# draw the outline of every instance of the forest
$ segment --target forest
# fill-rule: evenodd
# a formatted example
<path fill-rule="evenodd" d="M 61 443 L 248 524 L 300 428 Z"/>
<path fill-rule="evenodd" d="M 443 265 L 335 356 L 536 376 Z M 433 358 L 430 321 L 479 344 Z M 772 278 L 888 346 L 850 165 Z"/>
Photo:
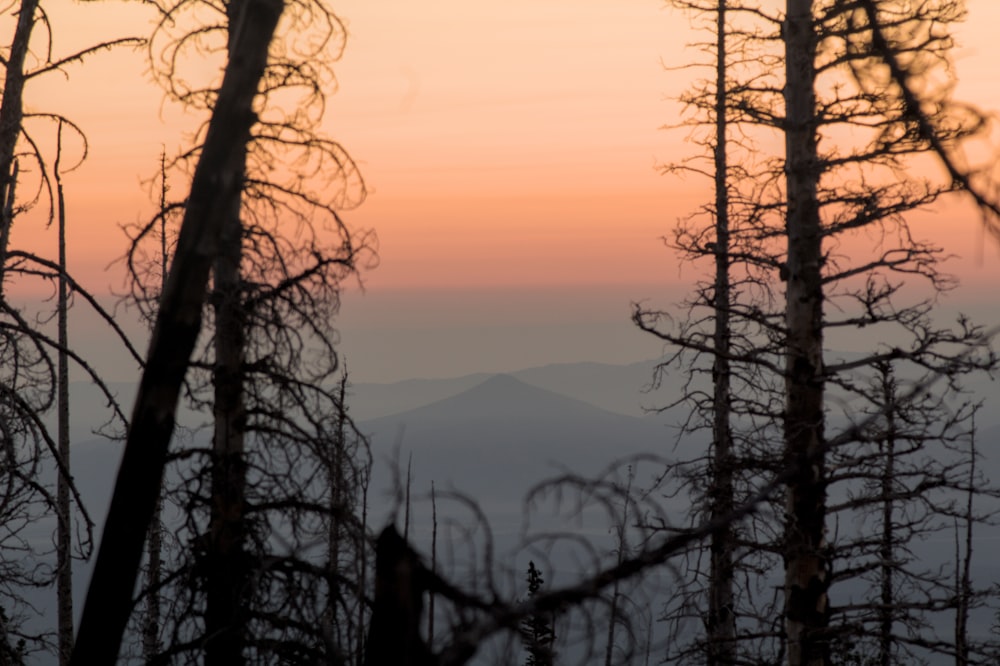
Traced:
<path fill-rule="evenodd" d="M 664 231 L 664 243 L 701 275 L 682 303 L 633 304 L 632 324 L 664 348 L 648 380 L 653 388 L 674 383 L 680 392 L 656 407 L 675 427 L 624 456 L 610 434 L 599 474 L 564 471 L 533 485 L 522 506 L 533 519 L 516 566 L 502 560 L 480 496 L 411 484 L 412 457 L 386 467 L 351 408 L 352 382 L 337 344 L 343 286 L 376 263 L 377 238 L 350 225 L 350 214 L 367 196 L 361 168 L 321 124 L 349 30 L 329 0 L 146 0 L 158 16 L 149 34 L 101 40 L 63 56 L 51 16 L 59 2 L 12 0 L 2 9 L 0 148 L 0 665 L 222 664 L 452 665 L 467 664 L 685 664 L 713 666 L 867 666 L 1000 664 L 1000 583 L 974 574 L 993 554 L 974 547 L 997 537 L 1000 489 L 984 470 L 990 444 L 976 424 L 991 407 L 974 389 L 999 368 L 991 330 L 965 316 L 948 319 L 938 307 L 956 284 L 943 265 L 948 253 L 915 233 L 911 217 L 936 205 L 975 209 L 989 244 L 1000 238 L 1000 164 L 994 114 L 955 97 L 954 32 L 967 13 L 964 0 L 662 0 L 686 17 L 696 53 L 681 117 L 669 131 L 685 135 L 692 152 L 662 166 L 662 177 L 705 181 L 713 196 Z M 183 149 L 150 157 L 156 214 L 127 225 L 120 244 L 129 287 L 113 309 L 67 270 L 65 176 L 86 158 L 87 128 L 74 123 L 73 108 L 40 110 L 26 103 L 25 91 L 48 77 L 69 77 L 109 50 L 140 59 L 165 101 L 202 123 Z M 70 421 L 70 369 L 83 375 L 110 415 L 101 432 L 123 448 L 103 530 L 78 488 Z M 137 369 L 135 403 L 124 404 L 110 381 L 70 342 L 69 311 L 90 310 Z M 19 248 L 21 225 L 40 224 L 57 239 L 57 257 Z M 394 522 L 376 519 L 373 477 L 392 476 Z M 28 283 L 44 283 L 54 296 L 32 310 L 14 295 Z M 120 322 L 124 310 L 139 316 L 150 333 L 144 350 Z M 83 561 L 91 571 L 83 608 L 74 608 L 73 579 Z M 51 626 L 38 627 L 37 593 L 56 599 Z M 514 380 L 484 383 L 484 396 L 504 396 Z M 865 352 L 837 354 L 846 338 L 865 340 Z"/>

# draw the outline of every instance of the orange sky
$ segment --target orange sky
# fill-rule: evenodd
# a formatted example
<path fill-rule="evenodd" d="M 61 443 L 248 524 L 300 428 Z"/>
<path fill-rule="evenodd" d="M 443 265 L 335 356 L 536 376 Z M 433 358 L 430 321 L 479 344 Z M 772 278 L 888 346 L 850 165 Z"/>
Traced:
<path fill-rule="evenodd" d="M 662 0 L 509 0 L 501 4 L 462 0 L 340 0 L 333 5 L 349 26 L 350 36 L 344 58 L 335 66 L 340 88 L 330 99 L 324 128 L 358 160 L 372 192 L 362 207 L 344 213 L 350 224 L 378 231 L 382 265 L 365 276 L 371 307 L 382 292 L 409 289 L 577 288 L 593 284 L 614 288 L 622 305 L 601 317 L 627 320 L 627 300 L 663 297 L 659 287 L 692 281 L 703 269 L 678 266 L 659 241 L 672 224 L 708 198 L 707 182 L 659 175 L 655 166 L 698 152 L 683 130 L 665 131 L 661 126 L 679 121 L 679 107 L 668 99 L 682 93 L 696 71 L 666 71 L 663 65 L 690 63 L 699 53 L 683 45 L 695 36 L 683 14 L 665 9 Z M 70 210 L 71 270 L 96 292 L 121 288 L 120 269 L 110 265 L 125 249 L 119 226 L 145 219 L 152 209 L 145 183 L 155 173 L 160 147 L 176 150 L 199 118 L 161 103 L 162 94 L 149 82 L 144 52 L 124 51 L 94 55 L 64 78 L 57 75 L 31 83 L 27 95 L 30 110 L 64 112 L 89 132 L 91 155 L 85 166 L 65 179 Z M 965 259 L 948 267 L 964 281 L 963 298 L 988 299 L 1000 276 L 1000 256 L 995 242 L 985 242 L 969 206 L 942 205 L 917 228 Z M 56 29 L 55 53 L 66 53 L 98 39 L 148 32 L 150 12 L 142 3 L 85 3 L 57 0 L 48 5 Z M 970 20 L 959 33 L 959 95 L 986 108 L 1000 109 L 993 27 L 1000 22 L 1000 2 L 969 0 Z M 27 217 L 14 228 L 13 244 L 55 254 L 55 236 Z M 0 24 L 0 39 L 9 40 L 10 17 Z M 44 142 L 48 129 L 38 126 L 35 137 Z"/>
<path fill-rule="evenodd" d="M 372 192 L 364 206 L 345 215 L 355 226 L 376 229 L 381 241 L 381 267 L 366 278 L 370 287 L 443 287 L 650 283 L 678 278 L 657 238 L 707 196 L 707 183 L 658 175 L 655 165 L 692 153 L 683 130 L 663 131 L 660 126 L 677 121 L 678 107 L 667 99 L 682 92 L 694 71 L 666 72 L 662 63 L 689 63 L 697 54 L 683 45 L 693 37 L 685 17 L 656 0 L 511 0 L 503 4 L 445 0 L 417 3 L 407 0 L 342 0 L 334 5 L 348 23 L 351 41 L 336 69 L 341 89 L 331 98 L 325 128 L 357 158 Z M 98 289 L 117 281 L 99 274 L 123 249 L 115 226 L 143 218 L 151 209 L 141 183 L 154 173 L 160 145 L 177 148 L 196 119 L 160 104 L 160 94 L 148 81 L 141 52 L 93 55 L 83 66 L 71 69 L 69 81 L 55 75 L 28 90 L 31 108 L 63 111 L 85 128 L 91 139 L 91 157 L 83 169 L 67 179 L 75 271 Z M 66 52 L 95 39 L 148 31 L 148 9 L 136 3 L 77 4 L 65 0 L 52 4 L 57 52 Z M 972 0 L 959 54 L 960 93 L 986 106 L 1000 108 L 989 27 L 1000 21 L 1000 2 Z M 949 226 L 947 243 L 965 256 L 976 255 L 981 239 L 972 223 Z M 36 245 L 35 233 L 26 220 L 15 232 L 14 245 Z M 979 283 L 984 265 L 962 277 Z M 983 260 L 998 258 L 990 247 Z M 965 210 L 945 211 L 969 218 Z"/>

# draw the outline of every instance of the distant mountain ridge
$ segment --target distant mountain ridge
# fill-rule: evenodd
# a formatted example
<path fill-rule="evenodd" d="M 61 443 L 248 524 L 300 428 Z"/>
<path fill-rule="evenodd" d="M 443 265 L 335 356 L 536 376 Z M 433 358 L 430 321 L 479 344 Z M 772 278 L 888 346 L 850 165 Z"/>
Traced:
<path fill-rule="evenodd" d="M 412 456 L 413 486 L 421 492 L 428 491 L 431 482 L 467 493 L 486 505 L 517 503 L 534 483 L 565 470 L 592 476 L 617 460 L 640 453 L 660 453 L 674 455 L 672 435 L 666 427 L 654 420 L 612 412 L 573 398 L 529 384 L 512 375 L 494 375 L 463 392 L 411 410 L 358 423 L 362 431 L 370 436 L 375 460 L 393 459 L 398 448 L 399 463 L 405 467 Z M 373 488 L 387 490 L 394 480 L 376 473 Z"/>
<path fill-rule="evenodd" d="M 624 365 L 616 365 L 588 362 L 553 364 L 514 371 L 507 374 L 525 383 L 583 401 L 608 411 L 635 416 L 643 415 L 650 408 L 666 403 L 669 391 L 647 393 L 657 361 L 651 360 Z M 474 373 L 458 377 L 442 379 L 413 379 L 392 383 L 357 383 L 350 386 L 351 398 L 349 402 L 352 415 L 361 421 L 411 410 L 460 393 L 481 383 L 491 377 L 491 373 Z"/>

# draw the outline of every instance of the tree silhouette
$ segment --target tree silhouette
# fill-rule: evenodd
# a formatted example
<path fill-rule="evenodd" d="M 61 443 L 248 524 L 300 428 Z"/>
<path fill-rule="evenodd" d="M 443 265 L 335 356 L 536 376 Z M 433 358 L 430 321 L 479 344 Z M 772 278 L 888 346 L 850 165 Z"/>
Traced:
<path fill-rule="evenodd" d="M 366 250 L 364 237 L 352 234 L 337 212 L 365 194 L 354 164 L 339 145 L 318 132 L 329 60 L 338 57 L 345 29 L 323 2 L 294 5 L 284 37 L 273 46 L 262 79 L 257 122 L 251 130 L 246 159 L 237 165 L 239 194 L 230 201 L 211 271 L 211 290 L 206 301 L 206 343 L 196 349 L 186 381 L 190 406 L 211 416 L 211 447 L 194 443 L 179 450 L 165 493 L 182 518 L 177 533 L 186 544 L 168 563 L 172 607 L 163 618 L 166 634 L 160 659 L 204 651 L 205 662 L 227 664 L 274 659 L 341 660 L 361 652 L 365 561 L 369 552 L 360 508 L 370 464 L 365 443 L 346 412 L 346 377 L 340 369 L 334 322 L 339 307 L 340 285 Z M 213 82 L 183 76 L 191 58 L 220 57 L 231 51 L 239 23 L 236 4 L 218 21 L 204 19 L 203 2 L 163 3 L 161 19 L 150 42 L 153 70 L 168 96 L 193 111 L 210 110 L 217 101 Z M 171 211 L 184 209 L 184 201 L 167 202 L 156 219 L 134 229 L 128 258 L 135 301 L 150 315 L 156 308 L 154 229 Z M 200 152 L 196 145 L 167 160 L 167 170 L 183 175 Z"/>
<path fill-rule="evenodd" d="M 115 663 L 129 613 L 144 542 L 159 495 L 168 446 L 173 430 L 178 396 L 201 326 L 202 304 L 212 262 L 218 251 L 224 214 L 240 196 L 242 177 L 241 169 L 254 120 L 252 108 L 266 65 L 268 46 L 283 9 L 282 2 L 259 0 L 239 4 L 242 28 L 231 47 L 231 54 L 196 168 L 174 259 L 162 298 L 104 532 L 74 648 L 71 664 L 96 666 Z"/>
<path fill-rule="evenodd" d="M 738 458 L 747 497 L 776 469 L 792 475 L 784 493 L 784 535 L 770 538 L 759 522 L 746 531 L 755 538 L 740 544 L 751 552 L 780 554 L 784 561 L 785 650 L 789 664 L 828 663 L 832 621 L 829 591 L 839 565 L 849 570 L 851 546 L 831 544 L 826 516 L 830 492 L 849 493 L 863 475 L 863 435 L 828 434 L 829 419 L 851 416 L 839 403 L 842 390 L 857 396 L 863 378 L 889 360 L 911 376 L 924 372 L 952 377 L 994 365 L 981 330 L 960 319 L 951 330 L 929 316 L 933 301 L 953 284 L 939 268 L 942 250 L 913 238 L 904 216 L 953 190 L 957 181 L 931 182 L 905 173 L 911 158 L 980 134 L 982 118 L 950 100 L 947 67 L 950 42 L 946 29 L 960 14 L 958 2 L 920 2 L 917 9 L 876 2 L 878 26 L 861 4 L 789 1 L 781 12 L 752 3 L 674 2 L 713 19 L 713 79 L 682 99 L 697 112 L 693 125 L 710 128 L 704 141 L 710 167 L 684 161 L 669 170 L 706 174 L 716 180 L 716 201 L 706 208 L 713 224 L 682 224 L 675 243 L 688 256 L 715 260 L 714 280 L 697 290 L 688 319 L 671 331 L 660 313 L 636 311 L 636 322 L 687 354 L 691 373 L 711 373 L 711 389 L 691 380 L 689 394 L 699 416 L 685 427 L 712 427 L 714 459 L 701 461 L 709 476 L 702 490 L 710 508 L 721 497 L 732 497 L 733 480 L 719 463 L 719 452 L 730 448 L 718 425 L 728 418 L 762 443 L 780 425 L 784 448 L 743 447 Z M 704 648 L 710 663 L 728 663 L 735 655 L 711 640 L 720 630 L 713 594 L 724 593 L 726 576 L 710 565 Z M 870 339 L 894 339 L 861 358 L 841 363 L 823 350 L 855 326 L 872 331 Z M 920 114 L 913 113 L 912 91 L 884 68 L 887 58 L 905 62 L 907 83 L 923 85 Z M 766 626 L 750 627 L 752 607 L 734 608 L 751 644 L 766 635 Z M 923 279 L 935 295 L 925 299 L 903 283 Z M 874 243 L 872 253 L 839 249 L 864 237 Z M 719 159 L 720 146 L 741 155 L 736 169 Z M 785 153 L 768 156 L 759 147 L 777 139 Z M 733 402 L 723 399 L 730 381 L 742 382 Z M 738 287 L 727 288 L 720 275 L 733 270 Z M 828 474 L 826 459 L 835 457 L 838 473 Z M 734 542 L 729 553 L 714 563 L 732 562 Z M 866 401 L 886 406 L 868 391 Z M 717 331 L 734 330 L 727 342 Z M 739 141 L 726 141 L 726 126 Z M 720 265 L 719 254 L 727 254 L 728 266 Z M 727 42 L 736 46 L 725 60 Z M 936 429 L 926 421 L 928 439 Z"/>
<path fill-rule="evenodd" d="M 114 398 L 93 368 L 70 347 L 66 321 L 72 298 L 77 296 L 93 308 L 132 351 L 120 328 L 94 298 L 71 277 L 66 267 L 64 174 L 73 170 L 87 155 L 87 141 L 81 129 L 58 112 L 26 108 L 25 95 L 30 83 L 53 74 L 68 75 L 67 69 L 96 52 L 137 41 L 124 39 L 101 42 L 65 56 L 58 56 L 50 22 L 38 0 L 23 0 L 9 5 L 13 15 L 13 33 L 3 59 L 3 89 L 0 102 L 0 388 L 0 447 L 3 459 L 0 476 L 0 607 L 5 609 L 4 633 L 20 646 L 19 653 L 42 648 L 48 637 L 21 635 L 24 606 L 21 593 L 25 588 L 55 586 L 59 664 L 66 664 L 73 636 L 72 560 L 90 553 L 92 523 L 73 484 L 69 460 L 68 377 L 71 363 L 81 367 L 105 396 L 118 423 L 124 420 Z M 51 224 L 58 218 L 58 258 L 54 260 L 16 248 L 14 223 L 35 222 L 27 214 L 34 210 Z M 45 307 L 15 306 L 10 296 L 13 284 L 38 280 L 54 285 L 55 313 Z M 42 540 L 25 536 L 30 529 L 42 529 L 49 516 L 55 520 L 53 551 L 39 545 Z M 56 410 L 56 432 L 50 432 L 41 415 Z M 54 151 L 42 150 L 52 131 Z M 70 156 L 70 146 L 80 152 L 77 158 Z M 46 324 L 56 320 L 54 334 Z"/>
<path fill-rule="evenodd" d="M 537 613 L 524 618 L 521 622 L 520 630 L 524 647 L 528 654 L 525 666 L 552 666 L 555 654 L 553 648 L 555 637 L 552 618 L 549 614 Z M 535 566 L 534 561 L 529 561 L 526 579 L 528 588 L 528 598 L 535 597 L 540 591 L 545 583 L 542 574 Z"/>

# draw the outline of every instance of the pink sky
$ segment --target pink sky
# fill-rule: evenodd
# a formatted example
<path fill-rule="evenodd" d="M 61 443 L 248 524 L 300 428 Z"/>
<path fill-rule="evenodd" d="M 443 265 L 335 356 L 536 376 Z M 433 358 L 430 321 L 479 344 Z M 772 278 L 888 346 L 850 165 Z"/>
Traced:
<path fill-rule="evenodd" d="M 382 265 L 364 277 L 371 299 L 382 290 L 613 287 L 638 298 L 655 296 L 651 285 L 690 282 L 702 270 L 677 266 L 658 238 L 709 196 L 707 182 L 660 175 L 655 166 L 697 152 L 682 130 L 661 129 L 680 120 L 678 105 L 668 100 L 682 93 L 696 72 L 664 70 L 701 56 L 686 45 L 694 36 L 684 15 L 659 0 L 510 0 L 501 4 L 455 0 L 339 0 L 334 5 L 351 32 L 344 58 L 335 67 L 341 89 L 330 98 L 324 128 L 358 160 L 371 192 L 366 203 L 344 216 L 355 227 L 377 230 Z M 48 77 L 27 90 L 31 109 L 64 112 L 89 132 L 91 155 L 84 167 L 65 178 L 70 209 L 71 269 L 96 291 L 121 287 L 118 267 L 107 268 L 125 249 L 119 226 L 147 218 L 152 208 L 144 183 L 154 175 L 161 146 L 176 150 L 199 118 L 161 104 L 161 93 L 149 82 L 143 52 L 124 51 L 95 55 L 64 77 Z M 985 242 L 969 206 L 945 205 L 917 229 L 965 259 L 949 267 L 966 283 L 966 298 L 1000 279 L 1000 254 L 994 241 Z M 988 108 L 1000 108 L 1000 86 L 996 85 L 995 27 L 1000 21 L 1000 2 L 969 0 L 970 20 L 959 35 L 959 95 Z M 138 3 L 58 3 L 49 10 L 55 24 L 57 53 L 64 53 L 96 39 L 149 32 L 149 8 Z M 54 253 L 55 236 L 27 218 L 15 228 L 13 243 Z"/>
<path fill-rule="evenodd" d="M 381 240 L 381 267 L 366 278 L 370 287 L 448 287 L 647 283 L 678 278 L 657 238 L 708 196 L 707 183 L 659 175 L 655 166 L 693 153 L 683 130 L 660 129 L 678 120 L 679 107 L 668 99 L 682 92 L 696 71 L 665 71 L 663 64 L 683 64 L 699 56 L 683 44 L 693 37 L 684 14 L 664 9 L 661 0 L 514 0 L 504 3 L 343 0 L 335 5 L 351 31 L 347 51 L 336 69 L 341 89 L 331 97 L 324 128 L 359 161 L 372 192 L 364 206 L 345 215 L 358 228 L 375 228 Z M 115 227 L 143 218 L 151 208 L 141 183 L 153 175 L 160 146 L 175 149 L 198 119 L 161 104 L 159 92 L 149 83 L 141 53 L 124 51 L 93 56 L 66 79 L 55 75 L 28 90 L 32 108 L 63 111 L 86 129 L 91 141 L 91 156 L 84 168 L 67 178 L 76 271 L 90 282 L 122 251 Z M 132 3 L 66 4 L 54 8 L 57 51 L 66 52 L 94 38 L 147 32 L 148 8 Z M 1000 21 L 1000 6 L 987 0 L 973 0 L 959 55 L 960 95 L 1000 109 L 989 27 Z M 980 240 L 966 208 L 940 212 L 963 219 L 940 238 L 967 257 Z M 15 235 L 15 244 L 53 242 L 28 240 L 38 232 L 24 223 Z M 977 270 L 961 269 L 977 283 Z M 997 258 L 990 248 L 982 256 Z"/>

